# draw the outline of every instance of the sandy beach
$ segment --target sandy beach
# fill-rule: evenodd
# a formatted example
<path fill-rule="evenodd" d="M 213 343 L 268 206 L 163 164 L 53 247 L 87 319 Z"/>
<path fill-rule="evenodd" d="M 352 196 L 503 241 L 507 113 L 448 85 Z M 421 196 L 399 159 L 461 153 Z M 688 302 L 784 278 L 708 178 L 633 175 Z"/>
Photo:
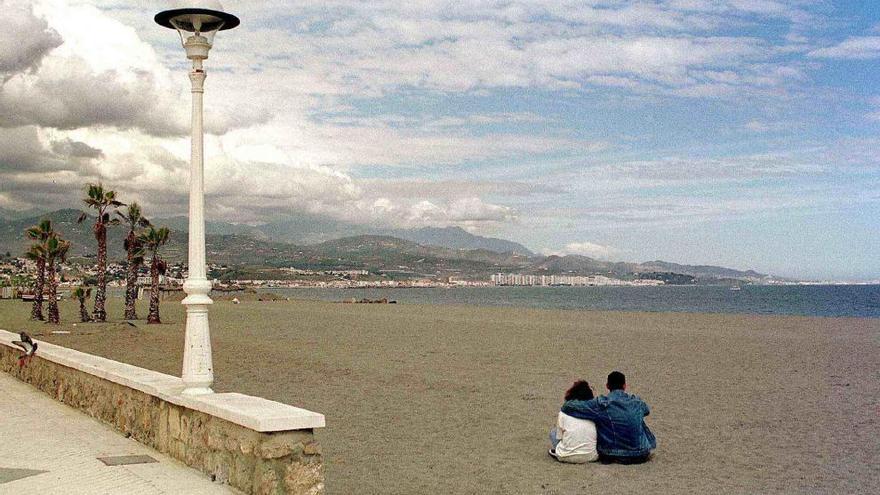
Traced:
<path fill-rule="evenodd" d="M 294 301 L 228 303 L 219 300 L 211 310 L 216 389 L 257 395 L 325 413 L 328 427 L 318 433 L 325 455 L 328 494 L 493 493 L 528 494 L 578 494 L 600 489 L 612 493 L 880 493 L 880 319 L 768 317 L 733 315 L 565 311 L 452 306 L 358 305 Z M 547 456 L 547 432 L 554 422 L 564 390 L 575 378 L 585 378 L 598 390 L 612 368 L 626 372 L 631 390 L 652 405 L 649 421 L 659 443 L 653 462 L 640 466 L 558 464 Z M 12 331 L 29 330 L 36 338 L 167 373 L 179 374 L 182 355 L 183 307 L 171 301 L 162 305 L 164 325 L 131 327 L 120 323 L 72 325 L 76 312 L 73 302 L 62 303 L 65 334 L 51 334 L 52 326 L 28 321 L 29 304 L 0 300 L 0 328 Z M 108 312 L 113 319 L 121 315 L 120 301 L 112 300 Z"/>

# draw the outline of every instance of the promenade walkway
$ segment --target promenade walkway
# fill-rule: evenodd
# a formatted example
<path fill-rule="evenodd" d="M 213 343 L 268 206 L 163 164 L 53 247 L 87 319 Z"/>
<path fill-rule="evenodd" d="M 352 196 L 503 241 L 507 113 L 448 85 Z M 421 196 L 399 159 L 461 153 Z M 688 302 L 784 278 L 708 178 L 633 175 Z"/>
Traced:
<path fill-rule="evenodd" d="M 99 495 L 136 495 L 177 494 L 200 495 L 233 494 L 238 493 L 229 487 L 212 482 L 202 474 L 160 453 L 122 435 L 87 415 L 55 401 L 39 391 L 0 371 L 0 494 L 32 494 Z M 131 461 L 140 461 L 143 463 L 125 464 Z M 150 457 L 125 457 L 120 456 L 146 456 Z"/>

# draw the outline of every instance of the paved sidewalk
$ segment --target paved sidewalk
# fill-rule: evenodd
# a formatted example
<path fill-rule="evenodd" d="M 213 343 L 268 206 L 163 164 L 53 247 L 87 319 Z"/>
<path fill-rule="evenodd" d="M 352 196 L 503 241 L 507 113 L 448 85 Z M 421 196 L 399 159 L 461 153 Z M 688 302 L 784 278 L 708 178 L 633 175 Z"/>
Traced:
<path fill-rule="evenodd" d="M 198 495 L 239 493 L 229 487 L 211 482 L 206 476 L 156 451 L 123 436 L 114 430 L 81 412 L 55 401 L 36 389 L 0 371 L 0 494 L 57 494 L 120 495 L 187 494 Z M 159 462 L 108 466 L 98 458 L 133 455 L 148 456 Z"/>

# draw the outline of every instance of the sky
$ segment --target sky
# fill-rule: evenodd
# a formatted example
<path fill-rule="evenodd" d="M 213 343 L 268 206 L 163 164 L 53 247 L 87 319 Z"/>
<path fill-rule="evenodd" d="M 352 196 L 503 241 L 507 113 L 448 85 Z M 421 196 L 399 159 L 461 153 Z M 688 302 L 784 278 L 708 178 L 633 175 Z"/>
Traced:
<path fill-rule="evenodd" d="M 239 28 L 219 33 L 205 66 L 206 200 L 208 219 L 259 224 L 280 215 L 317 215 L 380 228 L 460 226 L 476 234 L 512 239 L 545 254 L 578 254 L 613 260 L 715 264 L 799 279 L 880 280 L 880 8 L 872 2 L 738 0 L 577 1 L 571 0 L 266 1 L 224 1 L 224 8 L 242 19 Z M 177 34 L 153 23 L 155 13 L 175 4 L 126 0 L 0 0 L 0 208 L 17 210 L 77 207 L 85 183 L 100 181 L 156 218 L 187 213 L 190 99 L 187 62 Z"/>

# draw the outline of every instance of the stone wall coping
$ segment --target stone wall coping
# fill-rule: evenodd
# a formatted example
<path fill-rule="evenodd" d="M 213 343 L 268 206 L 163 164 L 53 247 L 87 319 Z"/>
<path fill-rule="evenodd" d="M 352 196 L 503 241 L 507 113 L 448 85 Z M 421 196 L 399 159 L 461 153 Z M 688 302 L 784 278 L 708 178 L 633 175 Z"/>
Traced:
<path fill-rule="evenodd" d="M 320 428 L 325 427 L 325 416 L 319 413 L 262 398 L 235 393 L 218 393 L 203 395 L 183 395 L 184 384 L 180 378 L 93 355 L 38 340 L 37 357 L 96 376 L 114 383 L 137 390 L 171 403 L 217 417 L 259 432 L 272 432 Z M 0 344 L 17 349 L 11 342 L 20 339 L 19 335 L 0 329 Z"/>

